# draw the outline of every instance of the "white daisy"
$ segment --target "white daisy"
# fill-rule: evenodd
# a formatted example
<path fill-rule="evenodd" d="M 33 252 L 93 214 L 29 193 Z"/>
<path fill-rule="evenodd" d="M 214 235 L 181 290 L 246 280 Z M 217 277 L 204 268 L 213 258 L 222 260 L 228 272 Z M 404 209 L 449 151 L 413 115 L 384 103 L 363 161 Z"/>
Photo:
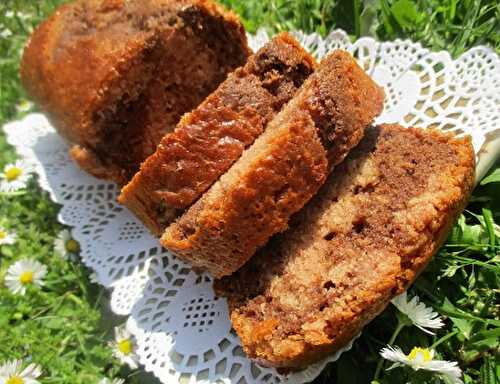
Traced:
<path fill-rule="evenodd" d="M 27 182 L 29 179 L 30 175 L 34 170 L 32 165 L 23 160 L 17 160 L 14 164 L 10 164 L 6 165 L 2 173 L 0 173 L 0 192 L 13 192 L 26 187 Z"/>
<path fill-rule="evenodd" d="M 39 287 L 44 285 L 43 279 L 47 272 L 47 267 L 37 261 L 28 259 L 24 259 L 18 261 L 9 267 L 5 279 L 5 283 L 9 290 L 15 294 L 19 293 L 23 296 L 26 292 L 26 287 L 31 284 Z"/>
<path fill-rule="evenodd" d="M 0 245 L 11 245 L 15 243 L 16 239 L 16 235 L 12 233 L 10 233 L 4 228 L 0 226 Z"/>
<path fill-rule="evenodd" d="M 137 347 L 134 340 L 132 335 L 128 329 L 124 325 L 119 327 L 115 327 L 115 340 L 111 344 L 113 351 L 114 356 L 119 359 L 122 363 L 127 364 L 130 368 L 134 369 L 138 368 L 138 357 L 135 352 Z"/>
<path fill-rule="evenodd" d="M 389 370 L 399 366 L 406 365 L 417 371 L 421 369 L 434 372 L 445 377 L 455 384 L 464 384 L 461 379 L 462 373 L 456 362 L 440 360 L 434 360 L 434 350 L 430 350 L 425 348 L 414 347 L 408 355 L 405 355 L 400 348 L 388 346 L 380 351 L 382 357 L 395 363 L 389 368 Z"/>
<path fill-rule="evenodd" d="M 89 275 L 89 280 L 91 283 L 98 284 L 99 282 L 97 276 L 98 275 L 94 272 L 91 272 Z"/>
<path fill-rule="evenodd" d="M 17 17 L 24 21 L 25 20 L 27 20 L 31 18 L 32 16 L 33 15 L 29 13 L 25 13 L 23 12 L 17 11 L 16 13 Z"/>
<path fill-rule="evenodd" d="M 5 39 L 11 36 L 12 36 L 12 31 L 10 29 L 6 28 L 6 29 L 1 30 L 0 35 L 1 38 L 5 38 Z"/>
<path fill-rule="evenodd" d="M 17 17 L 22 20 L 26 20 L 30 18 L 32 16 L 31 14 L 18 11 L 15 12 L 11 10 L 10 10 L 5 13 L 5 17 L 10 18 Z"/>
<path fill-rule="evenodd" d="M 72 238 L 70 231 L 65 229 L 60 232 L 58 236 L 54 242 L 54 250 L 64 259 L 75 259 L 80 250 L 79 242 Z"/>
<path fill-rule="evenodd" d="M 107 378 L 104 378 L 100 380 L 98 384 L 123 384 L 125 381 L 122 379 L 113 379 L 111 380 Z"/>
<path fill-rule="evenodd" d="M 15 360 L 4 363 L 6 364 L 0 366 L 0 384 L 39 384 L 39 380 L 35 380 L 42 374 L 41 368 L 35 364 L 29 364 L 23 371 L 22 368 L 23 363 L 22 360 Z"/>
<path fill-rule="evenodd" d="M 408 317 L 412 322 L 416 326 L 428 334 L 435 334 L 427 328 L 436 329 L 443 327 L 444 323 L 437 313 L 430 308 L 419 302 L 418 296 L 415 296 L 408 302 L 406 291 L 392 300 L 392 304 L 397 307 L 397 309 Z"/>
<path fill-rule="evenodd" d="M 33 108 L 34 104 L 28 100 L 23 100 L 18 104 L 16 106 L 16 110 L 21 113 L 27 112 L 29 111 Z"/>

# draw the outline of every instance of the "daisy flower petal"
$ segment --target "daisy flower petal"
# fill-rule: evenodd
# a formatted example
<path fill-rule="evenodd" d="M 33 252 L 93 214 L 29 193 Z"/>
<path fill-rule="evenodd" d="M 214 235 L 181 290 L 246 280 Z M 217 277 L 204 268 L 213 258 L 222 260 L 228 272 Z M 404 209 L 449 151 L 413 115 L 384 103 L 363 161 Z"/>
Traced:
<path fill-rule="evenodd" d="M 30 364 L 22 371 L 21 375 L 22 375 L 25 377 L 33 379 L 39 377 L 42 373 L 41 369 L 38 365 L 34 364 Z"/>
<path fill-rule="evenodd" d="M 407 363 L 407 359 L 406 356 L 399 347 L 398 347 L 387 346 L 387 347 L 382 349 L 380 353 L 383 358 L 387 360 L 391 361 L 395 363 L 388 369 L 392 369 Z"/>
<path fill-rule="evenodd" d="M 7 361 L 5 364 L 0 366 L 0 379 L 4 380 L 5 381 L 10 377 L 16 373 L 19 372 L 22 366 L 22 360 L 10 360 L 12 361 Z"/>
<path fill-rule="evenodd" d="M 111 380 L 107 378 L 104 378 L 100 380 L 98 384 L 123 384 L 124 382 L 124 380 L 122 379 L 115 379 Z"/>
<path fill-rule="evenodd" d="M 429 334 L 435 334 L 428 329 L 438 329 L 444 326 L 444 323 L 437 313 L 433 311 L 430 307 L 426 307 L 425 304 L 419 302 L 418 296 L 414 296 L 409 302 L 408 300 L 406 291 L 392 300 L 392 304 L 401 312 L 407 316 L 412 322 L 412 323 L 423 331 Z"/>
<path fill-rule="evenodd" d="M 54 242 L 54 250 L 64 259 L 75 259 L 80 250 L 80 245 L 72 236 L 69 230 L 65 229 L 60 232 L 58 236 Z"/>
<path fill-rule="evenodd" d="M 5 39 L 11 36 L 12 36 L 12 31 L 10 29 L 6 28 L 7 29 L 3 29 L 0 33 L 0 37 Z"/>
<path fill-rule="evenodd" d="M 29 163 L 24 160 L 17 160 L 15 163 L 6 165 L 2 173 L 0 173 L 0 192 L 13 192 L 26 187 L 28 181 L 30 177 L 30 174 L 34 172 L 34 168 L 32 164 Z"/>
<path fill-rule="evenodd" d="M 435 351 L 426 348 L 414 347 L 408 355 L 405 355 L 400 348 L 388 346 L 382 349 L 380 353 L 382 357 L 395 363 L 389 369 L 389 370 L 402 365 L 406 365 L 416 371 L 421 370 L 429 371 L 445 377 L 450 380 L 454 384 L 464 384 L 461 379 L 462 373 L 456 362 L 441 360 L 434 360 Z"/>
<path fill-rule="evenodd" d="M 129 330 L 125 326 L 115 327 L 115 340 L 110 344 L 113 349 L 113 355 L 123 363 L 128 365 L 131 369 L 137 369 L 139 365 L 138 364 L 138 357 L 135 352 L 137 347 L 135 341 L 135 340 Z"/>
<path fill-rule="evenodd" d="M 435 360 L 428 363 L 426 369 L 430 371 L 436 372 L 446 377 L 453 383 L 461 384 L 462 382 L 461 377 L 462 373 L 456 362 L 437 360 Z"/>
<path fill-rule="evenodd" d="M 21 113 L 27 112 L 31 110 L 33 108 L 34 104 L 28 100 L 23 100 L 17 105 L 16 106 L 16 110 Z"/>
<path fill-rule="evenodd" d="M 26 292 L 27 285 L 34 285 L 40 287 L 44 285 L 43 279 L 47 272 L 47 267 L 37 261 L 28 259 L 22 259 L 11 265 L 7 271 L 5 279 L 5 284 L 12 293 L 24 295 Z"/>
<path fill-rule="evenodd" d="M 0 228 L 0 245 L 11 245 L 15 243 L 16 239 L 16 235 L 13 233 L 8 232 L 5 228 L 1 227 Z"/>
<path fill-rule="evenodd" d="M 42 372 L 41 368 L 35 364 L 30 364 L 22 371 L 23 361 L 21 360 L 15 360 L 4 363 L 6 364 L 0 366 L 0 383 L 12 383 L 35 384 L 39 384 L 38 377 L 41 376 Z"/>
<path fill-rule="evenodd" d="M 89 281 L 92 283 L 97 284 L 99 282 L 97 276 L 98 275 L 94 272 L 91 272 L 89 275 Z"/>

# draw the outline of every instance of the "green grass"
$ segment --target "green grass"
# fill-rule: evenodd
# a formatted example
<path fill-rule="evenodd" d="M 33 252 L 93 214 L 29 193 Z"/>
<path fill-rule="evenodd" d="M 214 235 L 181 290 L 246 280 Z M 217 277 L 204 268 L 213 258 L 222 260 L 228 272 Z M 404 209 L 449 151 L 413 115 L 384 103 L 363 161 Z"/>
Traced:
<path fill-rule="evenodd" d="M 382 40 L 393 40 L 397 38 L 409 38 L 420 42 L 424 45 L 435 50 L 447 49 L 455 57 L 473 45 L 490 44 L 500 53 L 500 3 L 494 1 L 460 0 L 423 0 L 419 1 L 403 0 L 392 1 L 386 0 L 339 0 L 273 0 L 269 1 L 255 0 L 220 0 L 242 16 L 247 29 L 252 32 L 263 26 L 272 31 L 280 31 L 298 29 L 310 32 L 315 32 L 325 35 L 333 28 L 342 28 L 355 38 L 369 34 Z"/>
<path fill-rule="evenodd" d="M 107 293 L 88 281 L 88 271 L 80 264 L 63 261 L 54 253 L 52 244 L 61 227 L 55 218 L 59 207 L 52 203 L 47 195 L 32 181 L 24 195 L 13 197 L 0 196 L 0 224 L 17 232 L 19 240 L 16 245 L 0 247 L 0 365 L 7 359 L 29 357 L 44 367 L 43 383 L 96 383 L 102 376 L 127 378 L 128 383 L 144 383 L 144 379 L 118 364 L 106 343 L 110 336 L 111 323 L 101 310 L 107 301 Z M 394 340 L 406 353 L 414 346 L 434 346 L 440 358 L 458 361 L 465 374 L 465 383 L 493 384 L 500 375 L 499 353 L 500 303 L 500 237 L 495 222 L 500 223 L 500 169 L 497 165 L 489 178 L 490 182 L 477 188 L 466 211 L 454 228 L 446 244 L 411 289 L 411 294 L 417 294 L 445 318 L 446 326 L 432 337 L 413 327 L 404 327 Z M 326 34 L 331 28 L 344 28 L 353 38 L 363 35 L 372 35 L 381 39 L 411 38 L 434 50 L 447 49 L 455 56 L 476 44 L 488 44 L 500 52 L 500 5 L 495 1 L 380 0 L 354 1 L 284 0 L 222 0 L 241 15 L 248 30 L 254 31 L 263 25 L 271 31 L 298 29 Z M 60 0 L 7 0 L 0 3 L 0 34 L 9 29 L 11 36 L 0 39 L 0 125 L 23 115 L 16 108 L 26 97 L 19 83 L 18 66 L 21 49 L 30 31 L 54 9 Z M 367 327 L 350 352 L 343 354 L 338 363 L 330 364 L 315 382 L 320 383 L 371 383 L 380 360 L 378 352 L 391 339 L 399 321 L 395 309 L 391 306 Z M 15 260 L 26 257 L 35 258 L 50 267 L 44 289 L 31 289 L 25 296 L 16 296 L 9 293 L 2 283 L 6 270 Z M 392 371 L 381 370 L 378 383 L 437 383 L 436 379 L 422 374 L 409 376 L 410 370 L 399 368 Z M 6 143 L 4 134 L 0 132 L 0 168 L 15 158 L 14 151 Z M 14 17 L 7 17 L 7 11 L 14 11 Z"/>

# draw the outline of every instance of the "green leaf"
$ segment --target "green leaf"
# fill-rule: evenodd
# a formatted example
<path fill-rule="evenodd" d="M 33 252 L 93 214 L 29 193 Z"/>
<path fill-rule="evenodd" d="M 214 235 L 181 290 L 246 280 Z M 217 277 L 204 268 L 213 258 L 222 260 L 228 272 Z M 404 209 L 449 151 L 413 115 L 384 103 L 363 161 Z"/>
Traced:
<path fill-rule="evenodd" d="M 380 2 L 377 0 L 365 0 L 363 3 L 364 7 L 361 13 L 360 18 L 360 30 L 361 36 L 371 36 L 375 37 L 378 26 L 379 27 L 380 23 L 378 19 L 377 14 L 380 8 Z"/>
<path fill-rule="evenodd" d="M 5 246 L 0 246 L 0 255 L 4 254 L 3 255 L 10 258 L 14 256 L 14 253 L 13 248 L 9 245 L 3 245 Z"/>
<path fill-rule="evenodd" d="M 461 267 L 460 265 L 450 265 L 450 266 L 446 268 L 443 272 L 442 276 L 445 277 L 453 277 L 456 273 Z"/>
<path fill-rule="evenodd" d="M 459 330 L 461 334 L 468 340 L 471 332 L 473 328 L 473 322 L 468 319 L 450 316 L 450 319 L 453 323 Z M 442 308 L 445 310 L 452 312 L 452 311 L 456 311 L 456 307 L 445 297 Z"/>
<path fill-rule="evenodd" d="M 473 342 L 485 339 L 490 339 L 490 338 L 498 340 L 500 339 L 500 327 L 491 330 L 487 330 L 475 333 L 470 339 L 471 342 Z"/>
<path fill-rule="evenodd" d="M 463 336 L 467 339 L 469 339 L 471 332 L 473 328 L 473 322 L 470 321 L 465 319 L 460 318 L 450 317 L 450 319 L 454 324 L 460 331 Z"/>
<path fill-rule="evenodd" d="M 498 167 L 481 181 L 480 184 L 481 185 L 485 185 L 491 183 L 496 183 L 500 182 L 500 167 Z"/>
<path fill-rule="evenodd" d="M 486 226 L 487 232 L 488 232 L 489 240 L 491 246 L 495 246 L 495 236 L 494 223 L 493 218 L 491 210 L 483 206 L 482 211 L 483 215 Z"/>
<path fill-rule="evenodd" d="M 417 23 L 418 19 L 418 14 L 417 9 L 415 5 L 412 1 L 408 0 L 397 0 L 391 7 L 392 14 L 398 23 L 402 28 L 408 28 L 413 26 Z"/>
<path fill-rule="evenodd" d="M 500 328 L 500 320 L 494 319 L 482 318 L 461 310 L 456 307 L 445 297 L 443 303 L 442 307 L 436 307 L 437 310 L 442 314 L 449 316 L 451 320 L 455 323 L 455 320 L 459 319 L 459 320 L 478 321 L 482 323 L 493 325 Z M 466 334 L 469 326 L 462 323 L 460 325 L 456 324 L 458 329 L 462 329 Z"/>
<path fill-rule="evenodd" d="M 490 351 L 495 351 L 499 346 L 499 342 L 498 338 L 490 338 L 486 339 L 482 339 L 474 342 L 468 342 L 464 344 L 463 355 L 463 359 L 468 363 L 473 361 L 477 359 L 481 355 Z"/>
<path fill-rule="evenodd" d="M 498 384 L 498 382 L 496 378 L 495 371 L 494 359 L 491 357 L 485 356 L 483 359 L 484 362 L 480 370 L 480 383 L 483 384 Z"/>
<path fill-rule="evenodd" d="M 49 318 L 44 321 L 43 322 L 43 326 L 47 327 L 48 329 L 52 329 L 56 330 L 60 329 L 65 326 L 65 323 L 67 323 L 67 319 L 60 317 L 51 317 L 53 318 Z"/>
<path fill-rule="evenodd" d="M 456 224 L 450 234 L 448 239 L 449 243 L 469 245 L 476 246 L 490 243 L 489 242 L 489 236 L 484 226 L 476 224 L 471 225 L 466 223 L 465 215 L 461 214 Z M 482 220 L 484 221 L 484 217 Z"/>
<path fill-rule="evenodd" d="M 471 215 L 477 219 L 484 228 L 488 227 L 487 226 L 484 215 L 476 214 L 473 212 L 467 211 L 467 213 Z M 493 222 L 493 228 L 495 236 L 500 237 L 500 225 L 497 224 Z M 486 201 L 487 202 L 490 200 Z"/>

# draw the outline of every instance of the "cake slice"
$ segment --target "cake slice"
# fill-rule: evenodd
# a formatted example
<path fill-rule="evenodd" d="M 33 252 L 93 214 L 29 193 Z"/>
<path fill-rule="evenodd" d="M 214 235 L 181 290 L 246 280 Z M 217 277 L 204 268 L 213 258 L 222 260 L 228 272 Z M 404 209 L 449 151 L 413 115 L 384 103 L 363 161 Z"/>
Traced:
<path fill-rule="evenodd" d="M 216 293 L 228 297 L 232 323 L 248 356 L 267 365 L 282 367 L 301 367 L 341 348 L 386 307 L 390 300 L 409 286 L 422 270 L 445 239 L 450 228 L 468 200 L 474 181 L 474 153 L 469 138 L 455 138 L 436 131 L 401 127 L 394 124 L 369 128 L 362 142 L 332 174 L 320 191 L 300 213 L 295 216 L 290 229 L 275 238 L 234 275 L 215 282 Z"/>
<path fill-rule="evenodd" d="M 71 154 L 80 166 L 93 175 L 125 184 L 137 171 L 142 161 L 153 152 L 164 134 L 173 130 L 181 116 L 195 107 L 225 79 L 227 74 L 243 64 L 250 53 L 244 30 L 236 16 L 207 0 L 152 0 L 136 1 L 114 0 L 78 0 L 60 6 L 32 35 L 24 51 L 20 69 L 22 82 L 29 94 L 40 106 L 60 133 L 73 144 Z"/>
<path fill-rule="evenodd" d="M 249 59 L 245 65 L 229 75 L 227 79 L 193 111 L 182 118 L 174 131 L 166 135 L 161 141 L 155 153 L 142 164 L 140 170 L 122 190 L 119 201 L 133 211 L 146 225 L 154 233 L 160 236 L 166 226 L 195 201 L 240 157 L 244 149 L 253 143 L 256 137 L 260 135 L 270 120 L 295 93 L 309 75 L 313 72 L 316 65 L 315 61 L 290 34 L 283 33 L 274 38 Z"/>
<path fill-rule="evenodd" d="M 348 52 L 337 50 L 323 60 L 316 71 L 309 77 L 295 96 L 276 116 L 268 125 L 265 131 L 241 157 L 195 204 L 164 232 L 160 243 L 199 269 L 207 270 L 217 277 L 231 274 L 245 263 L 274 234 L 287 228 L 289 217 L 300 209 L 317 191 L 332 168 L 344 159 L 349 150 L 357 144 L 361 138 L 365 127 L 381 112 L 383 104 L 383 92 L 357 64 Z"/>

